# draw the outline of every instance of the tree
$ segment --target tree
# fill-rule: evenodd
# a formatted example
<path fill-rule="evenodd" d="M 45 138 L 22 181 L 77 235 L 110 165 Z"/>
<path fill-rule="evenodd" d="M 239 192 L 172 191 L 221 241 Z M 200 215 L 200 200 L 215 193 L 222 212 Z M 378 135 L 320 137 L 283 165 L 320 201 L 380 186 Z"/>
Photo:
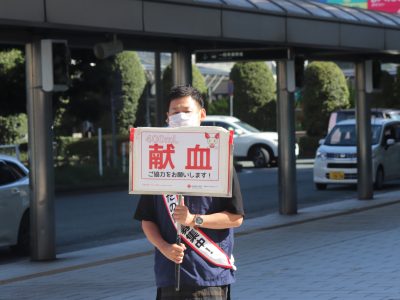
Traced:
<path fill-rule="evenodd" d="M 118 131 L 122 134 L 127 134 L 129 127 L 134 125 L 136 118 L 136 114 L 140 98 L 144 91 L 146 83 L 146 79 L 144 71 L 139 58 L 135 51 L 125 51 L 115 56 L 113 64 L 113 70 L 114 74 L 112 82 L 112 90 L 113 96 L 119 98 L 120 106 L 117 105 L 118 112 L 117 113 Z"/>
<path fill-rule="evenodd" d="M 276 84 L 271 71 L 265 62 L 239 62 L 234 65 L 230 74 L 230 78 L 234 83 L 234 115 L 244 121 L 249 123 L 262 130 L 276 130 Z"/>
<path fill-rule="evenodd" d="M 199 90 L 201 94 L 202 94 L 204 99 L 206 99 L 207 93 L 207 89 L 204 77 L 203 76 L 200 71 L 196 65 L 192 65 L 192 86 Z M 167 99 L 168 94 L 173 84 L 172 79 L 172 69 L 171 65 L 169 65 L 164 69 L 162 79 L 162 91 L 163 99 Z M 166 107 L 165 100 L 164 103 L 165 107 L 161 108 L 163 109 L 161 110 L 166 112 L 168 108 Z"/>
<path fill-rule="evenodd" d="M 0 89 L 1 93 L 0 102 L 0 115 L 5 116 L 26 112 L 26 91 L 25 68 L 25 60 L 23 52 L 18 49 L 8 49 L 0 52 Z"/>
<path fill-rule="evenodd" d="M 60 96 L 63 100 L 63 105 L 62 109 L 65 111 L 61 121 L 60 132 L 69 134 L 74 129 L 80 131 L 81 126 L 83 121 L 87 120 L 93 123 L 97 127 L 102 127 L 104 132 L 111 132 L 111 97 L 113 97 L 114 103 L 116 110 L 117 128 L 119 133 L 127 133 L 129 125 L 133 125 L 135 121 L 138 102 L 146 83 L 145 75 L 136 52 L 126 51 L 112 57 L 103 60 L 99 60 L 94 57 L 93 51 L 80 50 L 76 50 L 71 53 L 75 63 L 71 69 L 72 84 L 70 90 Z"/>
<path fill-rule="evenodd" d="M 317 137 L 321 137 L 326 134 L 327 126 L 330 113 L 335 110 L 349 107 L 349 92 L 344 75 L 340 68 L 335 63 L 329 62 L 318 62 L 317 61 L 309 64 L 305 71 L 304 81 L 303 98 L 304 128 L 307 132 L 307 136 Z"/>
<path fill-rule="evenodd" d="M 27 141 L 27 115 L 23 113 L 20 114 L 10 115 L 6 117 L 0 116 L 0 145 L 5 144 L 19 144 Z"/>

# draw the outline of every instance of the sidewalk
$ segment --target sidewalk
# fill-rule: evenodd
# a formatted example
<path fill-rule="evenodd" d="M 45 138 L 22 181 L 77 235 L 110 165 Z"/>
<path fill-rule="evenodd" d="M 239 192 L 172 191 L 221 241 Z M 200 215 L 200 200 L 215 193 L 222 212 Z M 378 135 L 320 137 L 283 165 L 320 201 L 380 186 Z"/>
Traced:
<path fill-rule="evenodd" d="M 369 201 L 349 200 L 304 209 L 294 216 L 283 216 L 275 214 L 248 220 L 236 232 L 235 256 L 238 268 L 237 281 L 232 287 L 232 299 L 347 299 L 351 300 L 364 299 L 373 299 L 400 300 L 400 256 L 397 251 L 400 247 L 400 192 L 388 192 L 375 195 L 374 199 Z M 27 260 L 2 265 L 0 271 L 0 300 L 19 299 L 155 299 L 152 247 L 145 239 L 132 241 L 62 254 L 53 262 L 31 262 Z"/>

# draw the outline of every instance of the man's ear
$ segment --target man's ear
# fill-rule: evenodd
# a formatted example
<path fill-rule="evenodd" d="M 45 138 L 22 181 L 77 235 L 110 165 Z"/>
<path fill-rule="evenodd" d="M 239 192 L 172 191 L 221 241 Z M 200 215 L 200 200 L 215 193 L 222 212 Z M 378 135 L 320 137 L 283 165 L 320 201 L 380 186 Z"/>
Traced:
<path fill-rule="evenodd" d="M 169 114 L 170 113 L 166 112 L 166 124 L 169 124 Z"/>
<path fill-rule="evenodd" d="M 203 108 L 201 108 L 200 113 L 200 121 L 203 121 L 206 117 L 206 110 Z"/>

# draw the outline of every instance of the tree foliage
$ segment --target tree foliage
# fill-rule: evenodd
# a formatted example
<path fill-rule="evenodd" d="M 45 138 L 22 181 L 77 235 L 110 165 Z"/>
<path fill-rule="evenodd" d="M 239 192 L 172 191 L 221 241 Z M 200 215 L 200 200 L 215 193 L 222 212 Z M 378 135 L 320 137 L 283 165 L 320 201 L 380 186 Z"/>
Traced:
<path fill-rule="evenodd" d="M 139 58 L 135 51 L 125 51 L 115 56 L 113 64 L 113 72 L 114 74 L 112 84 L 113 97 L 116 97 L 119 101 L 120 105 L 118 108 L 117 118 L 118 124 L 118 131 L 122 134 L 128 133 L 129 126 L 133 126 L 136 119 L 136 114 L 140 98 L 143 94 L 146 83 L 146 79 L 144 71 Z"/>
<path fill-rule="evenodd" d="M 129 125 L 134 125 L 138 103 L 144 89 L 146 82 L 145 74 L 136 52 L 126 51 L 107 59 L 101 60 L 96 59 L 91 51 L 84 51 L 80 50 L 72 53 L 75 63 L 71 69 L 72 81 L 72 85 L 69 91 L 63 95 L 64 101 L 63 109 L 64 113 L 61 123 L 60 131 L 65 134 L 69 134 L 73 131 L 80 131 L 83 121 L 87 120 L 93 123 L 95 127 L 102 127 L 104 132 L 111 132 L 111 100 L 113 98 L 117 121 L 117 130 L 121 133 L 126 133 L 128 129 Z"/>
<path fill-rule="evenodd" d="M 7 144 L 19 144 L 23 142 L 27 142 L 27 115 L 23 113 L 20 114 L 10 115 L 6 117 L 0 116 L 0 145 Z"/>
<path fill-rule="evenodd" d="M 207 114 L 212 115 L 229 115 L 230 112 L 229 107 L 229 99 L 227 98 L 221 98 L 223 99 L 218 99 L 214 100 L 208 104 L 207 113 Z"/>
<path fill-rule="evenodd" d="M 316 61 L 309 64 L 305 71 L 304 82 L 304 87 L 302 95 L 304 119 L 304 128 L 307 132 L 307 136 L 320 137 L 326 134 L 327 125 L 330 113 L 335 110 L 341 108 L 347 108 L 349 105 L 349 92 L 344 75 L 340 68 L 335 63 L 329 62 L 318 62 Z"/>
<path fill-rule="evenodd" d="M 234 83 L 234 105 L 233 114 L 244 121 L 249 123 L 258 128 L 264 130 L 276 130 L 276 84 L 271 71 L 265 62 L 239 62 L 234 65 L 230 74 L 230 78 Z"/>
<path fill-rule="evenodd" d="M 204 99 L 206 99 L 207 93 L 207 89 L 204 77 L 203 76 L 196 65 L 192 65 L 192 86 L 199 90 L 203 96 Z M 173 85 L 172 78 L 172 69 L 171 64 L 164 69 L 162 77 L 162 95 L 163 99 L 167 99 L 168 94 L 170 90 Z M 164 105 L 163 109 L 161 110 L 166 112 L 168 108 L 167 109 L 165 102 L 167 101 L 163 101 Z"/>
<path fill-rule="evenodd" d="M 371 107 L 382 108 L 400 108 L 400 72 L 398 67 L 397 72 L 395 76 L 392 76 L 389 72 L 385 71 L 381 71 L 379 80 L 380 84 L 379 90 L 373 92 L 371 99 Z"/>
<path fill-rule="evenodd" d="M 5 116 L 10 115 L 14 115 L 19 113 L 26 112 L 26 91 L 25 68 L 25 60 L 23 52 L 18 49 L 10 49 L 8 50 L 0 51 L 0 89 L 1 93 L 0 98 L 0 115 Z"/>

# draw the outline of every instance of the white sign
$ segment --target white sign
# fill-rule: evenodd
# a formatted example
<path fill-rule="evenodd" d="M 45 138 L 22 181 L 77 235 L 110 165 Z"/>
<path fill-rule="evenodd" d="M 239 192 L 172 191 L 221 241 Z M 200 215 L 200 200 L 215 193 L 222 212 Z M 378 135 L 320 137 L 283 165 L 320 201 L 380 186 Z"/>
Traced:
<path fill-rule="evenodd" d="M 222 127 L 210 127 L 150 128 L 144 127 L 131 129 L 130 138 L 130 167 L 129 194 L 167 194 L 200 195 L 231 197 L 232 193 L 233 143 L 233 134 Z"/>

